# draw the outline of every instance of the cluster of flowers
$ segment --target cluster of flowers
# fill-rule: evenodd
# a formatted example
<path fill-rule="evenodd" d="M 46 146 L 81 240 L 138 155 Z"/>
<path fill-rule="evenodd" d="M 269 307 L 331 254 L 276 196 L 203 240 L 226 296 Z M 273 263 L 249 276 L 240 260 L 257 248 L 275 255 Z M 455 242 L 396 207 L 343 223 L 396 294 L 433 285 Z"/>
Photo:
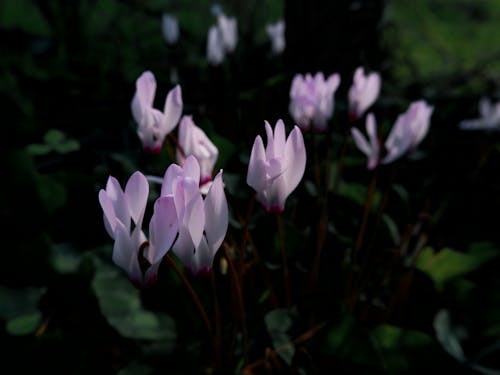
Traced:
<path fill-rule="evenodd" d="M 210 27 L 208 31 L 206 54 L 208 62 L 213 65 L 220 65 L 224 60 L 226 56 L 235 50 L 238 40 L 238 29 L 236 17 L 229 17 L 224 14 L 221 8 L 217 6 L 212 8 L 212 13 L 214 13 L 217 20 L 216 24 Z M 285 24 L 283 20 L 279 20 L 274 23 L 270 23 L 266 25 L 265 30 L 271 43 L 271 50 L 274 55 L 279 55 L 285 50 Z M 165 40 L 168 44 L 173 45 L 178 41 L 180 33 L 178 20 L 173 14 L 163 14 L 162 19 L 162 32 Z"/>
<path fill-rule="evenodd" d="M 180 121 L 176 156 L 178 164 L 168 166 L 163 178 L 149 177 L 150 181 L 162 183 L 161 193 L 154 203 L 154 211 L 149 223 L 149 241 L 142 230 L 149 192 L 149 179 L 140 172 L 135 172 L 129 179 L 124 190 L 115 178 L 110 176 L 105 189 L 99 191 L 99 201 L 103 210 L 106 230 L 114 241 L 113 261 L 126 271 L 134 284 L 143 287 L 155 282 L 161 260 L 171 248 L 188 270 L 196 276 L 211 271 L 214 256 L 224 240 L 228 225 L 228 209 L 221 170 L 212 181 L 212 174 L 218 155 L 218 150 L 201 128 L 197 127 L 190 116 L 183 116 Z M 268 212 L 282 213 L 284 209 L 286 199 L 298 185 L 304 174 L 306 163 L 306 151 L 301 131 L 296 125 L 287 139 L 283 120 L 278 120 L 274 130 L 266 120 L 267 147 L 258 135 L 252 148 L 246 182 L 257 191 L 257 198 Z M 147 70 L 136 80 L 136 91 L 131 104 L 132 114 L 138 125 L 138 135 L 142 142 L 144 150 L 151 153 L 159 152 L 166 136 L 175 128 L 181 116 L 183 108 L 181 88 L 177 85 L 167 94 L 163 112 L 153 107 L 156 85 L 155 76 Z"/>
<path fill-rule="evenodd" d="M 371 113 L 366 116 L 366 129 L 369 140 L 365 138 L 357 128 L 350 128 L 356 146 L 368 157 L 367 168 L 374 169 L 379 163 L 386 164 L 394 161 L 406 153 L 414 150 L 423 139 L 428 131 L 433 108 L 421 100 L 411 103 L 406 112 L 399 115 L 393 127 L 384 144 L 386 153 L 382 159 L 377 130 L 375 116 Z M 328 121 L 332 116 L 334 109 L 334 103 L 333 96 L 340 83 L 340 75 L 332 74 L 326 79 L 320 71 L 314 77 L 310 74 L 294 76 L 290 92 L 290 112 L 292 116 L 302 129 L 320 132 L 326 131 Z M 381 79 L 378 73 L 365 74 L 364 69 L 360 67 L 355 70 L 352 84 L 348 92 L 349 106 L 349 117 L 351 121 L 360 119 L 379 96 L 381 85 Z"/>

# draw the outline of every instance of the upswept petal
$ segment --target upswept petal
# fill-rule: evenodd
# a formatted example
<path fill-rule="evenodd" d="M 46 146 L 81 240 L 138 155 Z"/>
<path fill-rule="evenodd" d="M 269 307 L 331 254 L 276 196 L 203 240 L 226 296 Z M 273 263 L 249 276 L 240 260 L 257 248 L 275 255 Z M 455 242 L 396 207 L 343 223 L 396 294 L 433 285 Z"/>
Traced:
<path fill-rule="evenodd" d="M 173 196 L 168 196 L 164 197 L 159 197 L 154 204 L 154 212 L 150 224 L 150 246 L 146 253 L 146 259 L 152 264 L 159 262 L 172 246 L 178 231 L 178 221 Z"/>
<path fill-rule="evenodd" d="M 255 140 L 252 148 L 250 157 L 249 162 L 247 176 L 247 184 L 259 192 L 264 188 L 266 179 L 265 174 L 265 165 L 266 155 L 262 139 L 259 134 Z"/>
<path fill-rule="evenodd" d="M 166 135 L 173 130 L 179 121 L 183 110 L 183 103 L 181 85 L 177 85 L 171 89 L 167 95 L 165 102 L 164 109 L 164 114 L 162 126 L 162 133 Z"/>
<path fill-rule="evenodd" d="M 113 262 L 127 272 L 131 280 L 142 285 L 142 274 L 138 260 L 138 253 L 142 237 L 139 232 L 140 232 L 140 228 L 135 228 L 134 233 L 131 235 L 126 227 L 122 223 L 118 222 L 116 227 L 115 236 L 115 240 L 112 257 Z"/>
<path fill-rule="evenodd" d="M 276 157 L 280 157 L 284 154 L 285 150 L 285 146 L 287 139 L 286 140 L 285 127 L 284 122 L 280 118 L 275 125 L 274 134 L 274 156 Z"/>
<path fill-rule="evenodd" d="M 287 139 L 284 152 L 284 159 L 286 166 L 283 174 L 283 178 L 285 182 L 286 190 L 284 193 L 286 198 L 297 186 L 301 180 L 305 171 L 306 161 L 306 150 L 301 130 L 298 126 L 294 126 L 294 128 Z"/>
<path fill-rule="evenodd" d="M 188 178 L 179 178 L 173 187 L 173 194 L 179 222 L 179 229 L 184 228 L 186 229 L 193 243 L 194 247 L 197 247 L 203 234 L 205 217 L 202 198 L 199 189 L 199 182 Z"/>
<path fill-rule="evenodd" d="M 183 174 L 183 170 L 179 165 L 172 163 L 167 169 L 164 175 L 161 190 L 161 196 L 164 196 L 173 194 L 173 189 L 172 189 L 174 182 L 177 178 Z"/>
<path fill-rule="evenodd" d="M 366 156 L 370 156 L 371 152 L 371 148 L 370 145 L 366 139 L 358 129 L 353 127 L 352 129 L 351 127 L 351 134 L 356 145 L 359 150 L 363 152 Z"/>
<path fill-rule="evenodd" d="M 271 126 L 267 120 L 265 120 L 265 129 L 267 138 L 266 153 L 266 159 L 269 160 L 275 157 L 276 153 L 275 154 L 274 139 L 274 135 Z"/>
<path fill-rule="evenodd" d="M 143 217 L 145 210 L 148 198 L 149 190 L 149 185 L 147 180 L 145 176 L 140 172 L 136 171 L 129 179 L 126 185 L 125 190 L 125 196 L 130 212 L 132 218 L 137 226 L 141 226 Z"/>
<path fill-rule="evenodd" d="M 132 112 L 136 122 L 142 122 L 144 114 L 147 109 L 152 108 L 156 89 L 156 81 L 153 73 L 149 71 L 145 71 L 139 77 L 136 81 L 136 91 L 134 97 L 132 101 Z"/>
<path fill-rule="evenodd" d="M 208 192 L 204 202 L 205 218 L 206 218 L 204 227 L 206 237 L 211 253 L 215 254 L 215 253 L 221 245 L 225 237 L 228 226 L 228 207 L 224 189 L 221 170 L 215 178 Z"/>
<path fill-rule="evenodd" d="M 199 163 L 194 155 L 188 155 L 184 162 L 183 169 L 183 176 L 191 179 L 199 183 L 200 179 L 200 167 Z"/>

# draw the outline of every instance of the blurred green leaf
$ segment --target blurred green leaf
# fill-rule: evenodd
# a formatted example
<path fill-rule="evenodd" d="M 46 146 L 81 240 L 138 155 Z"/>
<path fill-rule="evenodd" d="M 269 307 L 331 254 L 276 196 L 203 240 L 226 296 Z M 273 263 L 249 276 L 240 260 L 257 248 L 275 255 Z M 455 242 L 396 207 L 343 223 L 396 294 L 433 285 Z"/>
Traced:
<path fill-rule="evenodd" d="M 465 356 L 457 333 L 455 327 L 452 327 L 451 320 L 448 310 L 440 310 L 436 315 L 433 324 L 436 334 L 437 339 L 445 351 L 460 362 L 465 362 Z"/>
<path fill-rule="evenodd" d="M 60 183 L 50 176 L 44 175 L 37 175 L 36 178 L 40 196 L 46 208 L 49 213 L 54 211 L 63 206 L 66 202 L 67 196 L 66 191 L 66 187 Z"/>
<path fill-rule="evenodd" d="M 59 143 L 64 141 L 65 137 L 64 133 L 57 129 L 49 129 L 45 135 L 44 136 L 44 140 L 46 144 L 50 146 L 54 146 L 58 144 Z"/>
<path fill-rule="evenodd" d="M 51 152 L 52 148 L 49 146 L 45 144 L 29 144 L 26 149 L 28 153 L 29 154 L 33 156 L 38 156 L 45 155 Z"/>
<path fill-rule="evenodd" d="M 293 322 L 292 318 L 293 314 L 289 309 L 278 309 L 268 312 L 265 316 L 265 324 L 272 341 L 274 349 L 275 349 L 283 360 L 289 365 L 291 364 L 295 353 L 295 348 L 288 334 L 288 330 L 292 327 Z"/>
<path fill-rule="evenodd" d="M 17 317 L 8 321 L 6 325 L 6 329 L 9 334 L 18 336 L 19 335 L 27 335 L 32 333 L 37 330 L 41 323 L 42 317 L 41 313 L 37 311 L 31 314 L 28 314 Z"/>
<path fill-rule="evenodd" d="M 130 364 L 118 372 L 117 375 L 148 375 L 153 373 L 154 369 L 151 367 L 141 363 L 135 361 Z"/>
<path fill-rule="evenodd" d="M 0 27 L 7 29 L 16 29 L 21 30 L 27 33 L 43 36 L 48 36 L 50 33 L 50 29 L 49 25 L 41 13 L 35 2 L 28 0 L 2 0 L 2 4 L 0 7 Z"/>
<path fill-rule="evenodd" d="M 28 316 L 38 312 L 38 303 L 43 294 L 46 292 L 46 288 L 42 287 L 32 287 L 21 289 L 13 289 L 1 286 L 0 287 L 0 318 L 6 320 L 11 320 L 23 316 Z"/>
<path fill-rule="evenodd" d="M 498 250 L 490 245 L 481 244 L 470 247 L 469 252 L 465 253 L 460 252 L 447 248 L 442 249 L 436 253 L 431 247 L 424 248 L 417 260 L 416 265 L 419 269 L 427 274 L 434 282 L 437 289 L 442 290 L 446 282 L 463 275 L 474 270 L 487 261 L 498 255 Z"/>
<path fill-rule="evenodd" d="M 92 282 L 92 286 L 97 298 L 102 312 L 108 321 L 122 336 L 133 339 L 156 340 L 161 340 L 172 348 L 177 337 L 175 323 L 171 317 L 164 313 L 154 313 L 143 308 L 139 293 L 121 271 L 105 264 L 98 262 L 96 272 Z"/>
<path fill-rule="evenodd" d="M 67 243 L 62 243 L 64 244 L 53 245 L 51 249 L 51 253 L 50 260 L 52 265 L 56 271 L 62 274 L 65 274 L 77 272 L 81 262 L 82 257 L 81 253 L 76 250 L 71 245 Z"/>

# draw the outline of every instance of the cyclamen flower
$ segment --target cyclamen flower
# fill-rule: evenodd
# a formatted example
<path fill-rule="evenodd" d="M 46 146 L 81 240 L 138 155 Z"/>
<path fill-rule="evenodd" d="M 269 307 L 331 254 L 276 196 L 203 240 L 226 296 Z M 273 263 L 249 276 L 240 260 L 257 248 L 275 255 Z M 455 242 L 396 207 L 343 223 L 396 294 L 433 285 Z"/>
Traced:
<path fill-rule="evenodd" d="M 487 98 L 482 98 L 479 103 L 479 112 L 481 117 L 476 119 L 472 119 L 464 120 L 459 123 L 459 127 L 464 130 L 491 130 L 500 131 L 500 102 L 494 104 Z"/>
<path fill-rule="evenodd" d="M 306 152 L 303 137 L 299 128 L 296 125 L 287 139 L 285 133 L 285 127 L 282 120 L 278 120 L 275 127 L 274 133 L 269 123 L 265 120 L 265 126 L 267 137 L 267 145 L 265 149 L 261 136 L 257 136 L 252 147 L 248 169 L 247 178 L 247 182 L 257 193 L 257 200 L 262 203 L 265 209 L 269 212 L 275 212 L 280 213 L 284 211 L 285 203 L 286 199 L 298 185 L 304 174 L 306 162 Z"/>
<path fill-rule="evenodd" d="M 327 123 L 333 114 L 334 106 L 334 94 L 340 83 L 340 78 L 339 74 L 331 74 L 326 81 L 322 72 L 318 72 L 314 77 L 309 73 L 304 76 L 298 73 L 293 79 L 290 91 L 290 104 L 289 109 L 292 116 L 301 129 L 308 130 L 312 127 L 314 131 L 326 132 Z"/>
<path fill-rule="evenodd" d="M 380 93 L 381 81 L 380 75 L 377 73 L 373 73 L 365 75 L 363 67 L 358 67 L 354 73 L 353 82 L 348 94 L 349 100 L 349 117 L 353 120 L 360 118 L 364 113 L 376 100 Z"/>
<path fill-rule="evenodd" d="M 366 119 L 366 130 L 369 138 L 369 142 L 357 128 L 351 128 L 351 133 L 355 142 L 356 146 L 366 155 L 368 159 L 367 164 L 367 169 L 373 169 L 377 166 L 379 159 L 380 149 L 378 140 L 377 135 L 377 126 L 374 115 L 371 112 Z"/>
<path fill-rule="evenodd" d="M 385 143 L 387 154 L 382 163 L 385 164 L 389 163 L 400 157 L 407 152 L 413 152 L 427 134 L 430 124 L 430 118 L 433 111 L 433 107 L 428 105 L 425 101 L 422 100 L 411 103 L 407 111 L 399 115 Z"/>
<path fill-rule="evenodd" d="M 224 59 L 226 54 L 231 53 L 235 50 L 238 38 L 237 31 L 237 20 L 233 17 L 228 17 L 221 13 L 217 17 L 217 24 L 209 28 L 207 40 L 207 58 L 209 62 L 214 65 L 220 65 Z"/>
<path fill-rule="evenodd" d="M 373 169 L 378 165 L 379 161 L 383 164 L 388 164 L 403 156 L 405 154 L 414 150 L 423 139 L 428 131 L 433 108 L 423 101 L 412 102 L 407 111 L 399 115 L 388 136 L 384 144 L 386 152 L 386 156 L 381 160 L 379 146 L 377 136 L 376 123 L 373 113 L 368 115 L 366 121 L 366 128 L 369 138 L 369 142 L 364 138 L 358 129 L 352 127 L 351 132 L 356 145 L 368 158 L 367 169 Z"/>
<path fill-rule="evenodd" d="M 166 135 L 174 129 L 178 122 L 182 113 L 183 105 L 181 88 L 178 84 L 167 94 L 163 112 L 152 107 L 156 90 L 156 81 L 154 76 L 150 71 L 146 71 L 136 80 L 136 91 L 131 104 L 132 113 L 134 118 L 138 125 L 138 135 L 142 142 L 144 148 L 147 152 L 156 153 L 160 151 Z"/>
<path fill-rule="evenodd" d="M 217 251 L 223 242 L 228 226 L 228 208 L 224 190 L 221 170 L 216 176 L 207 193 L 205 200 L 203 200 L 199 189 L 200 173 L 200 167 L 195 157 L 191 155 L 185 159 L 183 167 L 173 164 L 168 168 L 164 176 L 161 192 L 162 197 L 173 197 L 176 210 L 179 229 L 179 235 L 173 247 L 174 252 L 187 269 L 195 275 L 204 274 L 212 269 L 213 260 Z"/>
<path fill-rule="evenodd" d="M 180 149 L 177 150 L 177 161 L 182 166 L 187 156 L 192 155 L 196 158 L 199 163 L 201 172 L 200 187 L 202 193 L 206 193 L 212 179 L 212 172 L 218 157 L 218 150 L 216 147 L 210 140 L 202 129 L 195 125 L 191 116 L 183 116 L 180 123 L 178 133 L 178 140 Z"/>
<path fill-rule="evenodd" d="M 171 45 L 175 44 L 178 40 L 179 36 L 179 27 L 177 18 L 173 15 L 167 14 L 162 14 L 162 32 L 165 39 L 167 43 Z"/>
<path fill-rule="evenodd" d="M 271 45 L 273 54 L 277 55 L 281 54 L 284 50 L 286 45 L 285 38 L 285 22 L 282 20 L 280 20 L 275 23 L 266 25 L 266 32 L 271 41 Z"/>
<path fill-rule="evenodd" d="M 177 234 L 177 218 L 173 196 L 162 197 L 155 202 L 153 215 L 150 220 L 149 231 L 149 242 L 142 230 L 142 224 L 149 192 L 149 187 L 146 177 L 139 172 L 135 172 L 129 179 L 124 192 L 115 178 L 110 175 L 105 189 L 101 189 L 99 193 L 99 201 L 103 210 L 105 227 L 109 235 L 115 240 L 112 258 L 115 263 L 127 272 L 132 282 L 136 285 L 142 287 L 152 284 L 156 281 L 158 268 L 163 257 L 171 247 Z M 144 257 L 149 263 L 144 273 L 139 262 L 139 257 Z"/>

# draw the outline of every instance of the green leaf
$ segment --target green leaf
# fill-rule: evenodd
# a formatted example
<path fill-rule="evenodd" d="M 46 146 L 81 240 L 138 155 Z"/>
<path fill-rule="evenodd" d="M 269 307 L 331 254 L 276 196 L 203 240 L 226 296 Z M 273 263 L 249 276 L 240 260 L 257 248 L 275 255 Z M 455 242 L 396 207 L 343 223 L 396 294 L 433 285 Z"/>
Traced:
<path fill-rule="evenodd" d="M 82 257 L 81 253 L 80 253 L 69 244 L 64 243 L 52 246 L 50 258 L 51 263 L 55 270 L 62 274 L 76 273 L 80 265 Z"/>
<path fill-rule="evenodd" d="M 21 30 L 27 33 L 43 36 L 47 36 L 50 35 L 50 29 L 49 25 L 41 13 L 35 2 L 28 0 L 2 0 L 2 4 L 0 8 L 0 27 L 7 29 L 16 29 Z"/>
<path fill-rule="evenodd" d="M 108 321 L 122 336 L 133 339 L 154 340 L 161 340 L 168 346 L 173 348 L 177 337 L 175 323 L 173 319 L 168 315 L 164 313 L 155 313 L 143 308 L 138 290 L 134 288 L 126 276 L 117 269 L 101 263 L 97 263 L 96 273 L 92 282 L 92 286 L 97 298 L 102 312 Z"/>
<path fill-rule="evenodd" d="M 64 133 L 57 129 L 49 129 L 45 135 L 44 138 L 45 143 L 50 146 L 54 146 L 64 141 L 66 137 Z"/>
<path fill-rule="evenodd" d="M 466 358 L 465 357 L 456 329 L 452 327 L 451 320 L 448 310 L 440 310 L 436 315 L 433 324 L 438 342 L 440 343 L 444 350 L 460 362 L 464 362 Z"/>
<path fill-rule="evenodd" d="M 265 315 L 265 324 L 272 341 L 274 348 L 283 360 L 289 365 L 291 365 L 295 352 L 295 348 L 288 334 L 288 331 L 291 327 L 293 323 L 292 317 L 293 313 L 287 309 L 277 309 L 269 312 Z"/>
<path fill-rule="evenodd" d="M 59 153 L 64 154 L 72 152 L 77 151 L 80 149 L 80 145 L 78 141 L 74 140 L 67 140 L 58 144 L 54 145 L 54 150 Z"/>
<path fill-rule="evenodd" d="M 45 155 L 51 152 L 52 148 L 45 144 L 29 144 L 26 149 L 28 153 L 29 154 L 33 156 L 38 156 Z"/>
<path fill-rule="evenodd" d="M 463 253 L 447 248 L 442 249 L 436 253 L 431 247 L 424 248 L 422 252 L 419 256 L 416 264 L 417 268 L 426 273 L 434 282 L 437 289 L 442 290 L 445 284 L 449 281 L 466 274 L 474 270 L 484 263 L 497 255 L 499 251 L 488 244 L 483 243 L 473 245 L 468 253 Z"/>
<path fill-rule="evenodd" d="M 57 181 L 53 178 L 49 176 L 45 175 L 37 175 L 36 178 L 40 196 L 46 208 L 49 213 L 54 211 L 63 206 L 66 202 L 66 190 L 65 186 Z"/>
<path fill-rule="evenodd" d="M 16 318 L 9 320 L 6 325 L 6 329 L 9 334 L 17 336 L 30 334 L 36 331 L 41 324 L 42 316 L 40 312 L 36 312 L 34 313 L 20 316 Z"/>
<path fill-rule="evenodd" d="M 46 292 L 46 288 L 42 287 L 32 287 L 21 289 L 13 289 L 1 286 L 0 287 L 0 299 L 1 303 L 0 314 L 0 319 L 11 320 L 23 316 L 31 315 L 38 311 L 38 303 L 42 295 Z"/>

